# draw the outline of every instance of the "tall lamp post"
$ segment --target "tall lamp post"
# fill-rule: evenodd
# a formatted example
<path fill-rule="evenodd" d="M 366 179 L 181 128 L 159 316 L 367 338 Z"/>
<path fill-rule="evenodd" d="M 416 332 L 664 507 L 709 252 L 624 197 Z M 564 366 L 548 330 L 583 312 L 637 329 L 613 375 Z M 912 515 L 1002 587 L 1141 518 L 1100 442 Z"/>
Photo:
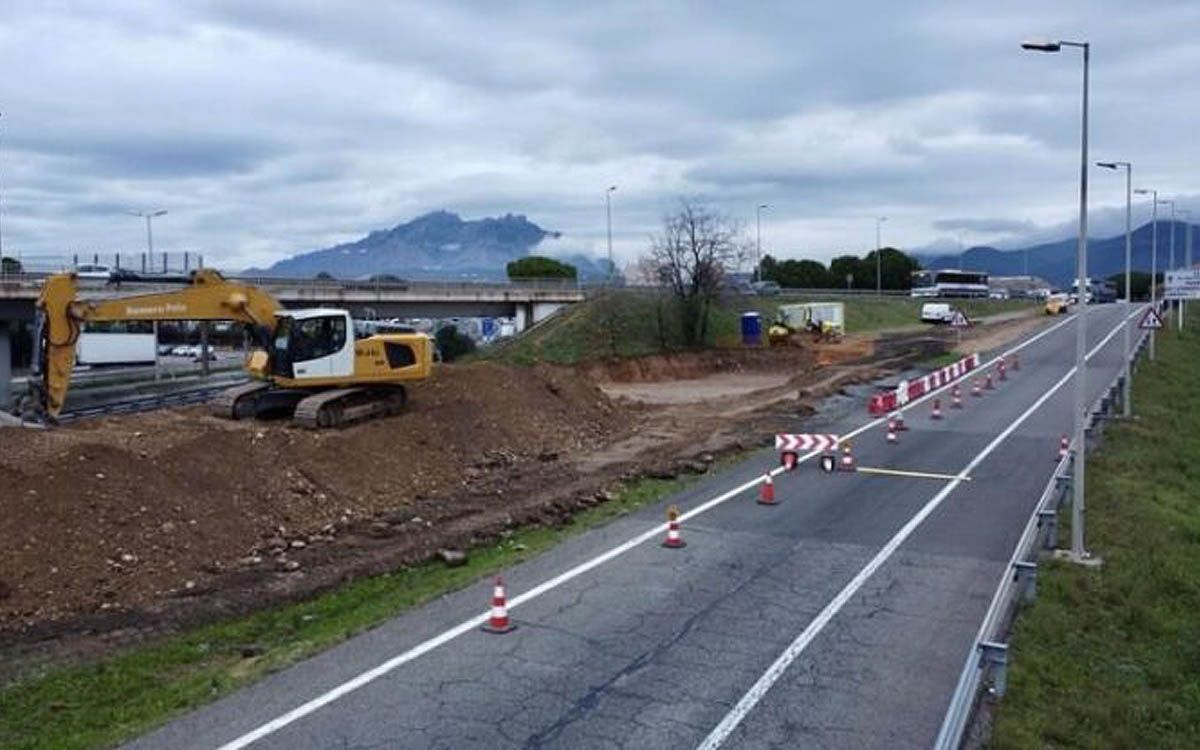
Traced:
<path fill-rule="evenodd" d="M 148 253 L 151 257 L 151 263 L 153 260 L 152 219 L 164 215 L 168 213 L 166 209 L 159 209 L 150 211 L 130 211 L 129 214 L 144 218 L 146 223 L 146 229 Z"/>
<path fill-rule="evenodd" d="M 761 213 L 763 209 L 769 208 L 769 204 L 758 204 L 756 207 L 756 264 L 753 276 L 754 281 L 762 281 L 761 268 Z"/>
<path fill-rule="evenodd" d="M 888 220 L 886 216 L 876 217 L 876 241 L 877 271 L 876 276 L 877 296 L 881 296 L 882 292 L 881 279 L 881 272 L 882 268 L 881 263 L 882 248 L 881 243 L 881 225 Z"/>
<path fill-rule="evenodd" d="M 1080 289 L 1079 299 L 1083 300 L 1076 317 L 1076 343 L 1074 425 L 1075 458 L 1072 473 L 1072 536 L 1070 558 L 1076 562 L 1084 562 L 1089 556 L 1084 547 L 1084 499 L 1086 452 L 1084 431 L 1086 403 L 1086 329 L 1087 229 L 1088 123 L 1090 43 L 1064 40 L 1052 41 L 1025 41 L 1021 46 L 1024 50 L 1057 53 L 1065 46 L 1082 49 L 1083 62 L 1080 183 L 1079 198 L 1079 226 L 1076 261 L 1076 275 Z"/>
<path fill-rule="evenodd" d="M 1191 210 L 1179 209 L 1177 213 L 1181 217 L 1185 218 L 1185 225 L 1187 229 L 1185 245 L 1186 263 L 1185 269 L 1190 271 L 1191 231 Z M 1178 330 L 1182 331 L 1184 324 L 1184 310 L 1186 301 L 1181 299 L 1176 301 Z"/>
<path fill-rule="evenodd" d="M 1175 266 L 1176 206 L 1175 199 L 1161 199 L 1163 205 L 1170 205 L 1171 209 L 1170 214 L 1170 232 L 1169 255 L 1166 271 L 1173 271 Z M 1171 301 L 1164 299 L 1168 312 L 1172 304 Z M 1165 296 L 1165 272 L 1164 274 L 1164 298 Z"/>
<path fill-rule="evenodd" d="M 1132 196 L 1131 179 L 1132 167 L 1130 162 L 1124 161 L 1096 162 L 1099 167 L 1112 170 L 1123 168 L 1126 174 L 1125 256 L 1125 301 L 1126 309 L 1123 329 L 1124 347 L 1123 376 L 1123 415 L 1128 418 L 1131 414 L 1130 352 L 1131 344 L 1131 336 L 1129 314 L 1129 308 L 1131 304 L 1131 249 L 1132 245 L 1131 226 L 1131 200 Z"/>
<path fill-rule="evenodd" d="M 607 250 L 609 266 L 608 273 L 608 279 L 610 283 L 613 281 L 615 267 L 613 255 L 612 232 L 611 195 L 617 188 L 616 184 L 607 188 L 605 192 L 606 204 L 606 220 L 607 242 Z"/>
<path fill-rule="evenodd" d="M 1151 306 L 1157 315 L 1156 292 L 1157 266 L 1157 205 L 1159 204 L 1158 193 L 1157 189 L 1135 189 L 1135 194 L 1152 196 L 1152 269 L 1150 286 Z M 1156 357 L 1156 330 L 1150 329 L 1150 358 L 1153 362 Z"/>

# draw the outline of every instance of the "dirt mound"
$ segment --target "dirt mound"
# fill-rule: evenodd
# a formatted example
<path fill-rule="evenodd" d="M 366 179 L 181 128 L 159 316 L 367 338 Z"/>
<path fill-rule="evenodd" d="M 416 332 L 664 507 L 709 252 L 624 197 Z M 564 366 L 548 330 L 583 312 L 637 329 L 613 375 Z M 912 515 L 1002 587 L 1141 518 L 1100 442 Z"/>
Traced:
<path fill-rule="evenodd" d="M 293 571 L 296 559 L 389 511 L 430 524 L 480 509 L 456 508 L 454 496 L 492 492 L 491 484 L 555 460 L 558 453 L 589 448 L 622 428 L 625 420 L 599 389 L 568 371 L 480 364 L 442 368 L 432 382 L 414 389 L 404 415 L 331 432 L 313 432 L 278 423 L 224 421 L 197 407 L 91 421 L 50 431 L 0 430 L 0 511 L 5 517 L 5 543 L 0 549 L 0 631 L 75 613 L 125 610 L 161 598 L 204 591 L 208 580 L 249 565 Z"/>
<path fill-rule="evenodd" d="M 583 367 L 583 371 L 594 380 L 602 382 L 630 383 L 693 379 L 715 374 L 753 372 L 779 372 L 789 370 L 799 373 L 810 369 L 813 362 L 813 354 L 807 347 L 719 349 L 640 357 L 615 359 L 593 362 Z"/>

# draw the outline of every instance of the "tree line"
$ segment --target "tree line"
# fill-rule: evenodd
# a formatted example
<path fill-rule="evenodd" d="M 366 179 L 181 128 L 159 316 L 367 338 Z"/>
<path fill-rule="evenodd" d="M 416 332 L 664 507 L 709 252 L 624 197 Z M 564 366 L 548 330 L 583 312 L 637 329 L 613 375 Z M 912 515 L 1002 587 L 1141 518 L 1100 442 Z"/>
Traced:
<path fill-rule="evenodd" d="M 844 255 L 833 258 L 828 266 L 814 260 L 778 260 L 768 254 L 763 257 L 760 269 L 762 279 L 776 282 L 782 287 L 797 288 L 846 289 L 876 289 L 877 251 L 872 250 L 864 256 Z M 912 272 L 921 269 L 920 263 L 910 256 L 896 248 L 886 247 L 879 251 L 881 287 L 888 290 L 910 290 Z"/>

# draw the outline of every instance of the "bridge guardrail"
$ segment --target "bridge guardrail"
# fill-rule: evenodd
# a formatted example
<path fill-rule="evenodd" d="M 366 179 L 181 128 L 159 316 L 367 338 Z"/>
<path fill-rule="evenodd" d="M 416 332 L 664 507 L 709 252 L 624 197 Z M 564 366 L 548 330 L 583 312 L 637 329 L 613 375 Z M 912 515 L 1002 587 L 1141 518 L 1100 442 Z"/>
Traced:
<path fill-rule="evenodd" d="M 1057 548 L 1057 517 L 1059 509 L 1071 498 L 1071 468 L 1079 446 L 1072 442 L 1067 456 L 1060 461 L 1037 503 L 1008 563 L 968 655 L 934 745 L 935 750 L 960 750 L 964 736 L 981 698 L 981 688 L 990 682 L 989 693 L 998 698 L 1003 697 L 1007 684 L 1008 645 L 1004 640 L 1017 610 L 1019 596 L 1030 602 L 1036 597 L 1036 579 L 1039 551 Z M 1111 415 L 1123 392 L 1123 372 L 1119 372 L 1089 408 L 1084 450 L 1089 441 L 1088 433 L 1096 434 Z M 1148 332 L 1142 331 L 1131 347 L 1131 363 L 1136 363 L 1146 345 Z"/>

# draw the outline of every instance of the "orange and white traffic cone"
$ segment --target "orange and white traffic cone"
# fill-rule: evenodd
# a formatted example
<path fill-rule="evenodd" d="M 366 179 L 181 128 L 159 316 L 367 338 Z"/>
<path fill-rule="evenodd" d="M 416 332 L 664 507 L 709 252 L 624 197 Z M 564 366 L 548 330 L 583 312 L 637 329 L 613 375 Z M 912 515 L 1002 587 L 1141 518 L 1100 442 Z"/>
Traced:
<path fill-rule="evenodd" d="M 680 532 L 680 525 L 678 519 L 679 515 L 679 511 L 676 506 L 672 505 L 667 510 L 668 521 L 666 537 L 662 544 L 663 547 L 670 548 L 681 548 L 686 546 L 686 542 L 683 539 Z"/>
<path fill-rule="evenodd" d="M 505 589 L 502 578 L 497 577 L 494 585 L 491 610 L 488 622 L 481 627 L 483 631 L 496 634 L 506 633 L 515 629 L 516 625 L 509 620 L 507 610 Z"/>
<path fill-rule="evenodd" d="M 983 396 L 981 380 L 977 378 L 973 384 L 971 393 L 972 397 L 981 397 Z"/>
<path fill-rule="evenodd" d="M 888 444 L 896 444 L 898 441 L 894 419 L 889 419 L 887 423 L 886 434 L 885 439 Z"/>
<path fill-rule="evenodd" d="M 990 372 L 985 375 L 985 390 L 994 390 L 994 387 L 992 375 Z"/>
<path fill-rule="evenodd" d="M 1003 382 L 1007 380 L 1007 369 L 1005 363 L 1002 358 L 997 367 L 998 373 L 998 377 L 999 381 Z"/>
<path fill-rule="evenodd" d="M 935 398 L 933 401 L 933 408 L 930 417 L 934 420 L 941 420 L 943 417 L 940 404 L 940 399 Z"/>
<path fill-rule="evenodd" d="M 951 407 L 957 409 L 963 409 L 963 404 L 961 395 L 961 391 L 958 385 L 952 387 L 952 402 Z"/>
<path fill-rule="evenodd" d="M 856 470 L 855 461 L 852 452 L 852 444 L 848 441 L 842 442 L 842 454 L 838 466 L 838 471 L 852 472 Z"/>
<path fill-rule="evenodd" d="M 1059 450 L 1055 461 L 1056 463 L 1061 461 L 1067 457 L 1069 453 L 1069 437 L 1065 434 L 1061 434 L 1060 441 Z"/>
<path fill-rule="evenodd" d="M 758 501 L 759 504 L 768 505 L 772 505 L 776 504 L 775 494 L 772 477 L 768 472 L 764 477 L 760 490 L 760 495 Z"/>

